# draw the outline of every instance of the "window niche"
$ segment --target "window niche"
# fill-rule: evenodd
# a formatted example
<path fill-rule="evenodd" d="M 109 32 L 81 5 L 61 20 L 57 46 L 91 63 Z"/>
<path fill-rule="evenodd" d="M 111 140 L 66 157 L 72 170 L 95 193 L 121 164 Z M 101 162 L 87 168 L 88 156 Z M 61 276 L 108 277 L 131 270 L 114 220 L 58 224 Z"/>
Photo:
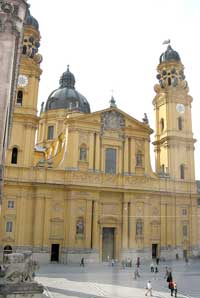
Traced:
<path fill-rule="evenodd" d="M 183 236 L 185 238 L 187 238 L 188 234 L 188 227 L 185 223 L 182 228 Z"/>
<path fill-rule="evenodd" d="M 12 149 L 11 160 L 11 164 L 17 164 L 18 160 L 18 149 L 19 148 L 15 147 Z"/>
<path fill-rule="evenodd" d="M 10 232 L 9 233 L 13 232 L 13 222 L 11 221 L 7 221 L 6 224 L 6 232 Z"/>
<path fill-rule="evenodd" d="M 17 105 L 18 105 L 22 106 L 23 100 L 23 91 L 22 90 L 18 90 L 17 95 L 17 100 L 16 101 Z"/>
<path fill-rule="evenodd" d="M 136 155 L 136 167 L 142 167 L 143 165 L 143 155 L 141 151 L 138 151 Z"/>
<path fill-rule="evenodd" d="M 79 150 L 79 160 L 82 161 L 87 161 L 87 150 L 86 145 L 83 144 L 83 146 L 82 144 Z"/>
<path fill-rule="evenodd" d="M 54 126 L 52 125 L 50 126 L 48 126 L 47 138 L 48 140 L 52 140 L 54 137 Z"/>
<path fill-rule="evenodd" d="M 79 217 L 76 221 L 76 237 L 78 238 L 82 238 L 84 237 L 85 227 L 84 219 L 81 217 Z"/>
<path fill-rule="evenodd" d="M 163 132 L 165 127 L 164 120 L 165 119 L 161 118 L 160 123 L 160 128 L 161 132 Z"/>
<path fill-rule="evenodd" d="M 183 119 L 180 115 L 180 117 L 178 117 L 178 128 L 179 130 L 183 130 Z"/>
<path fill-rule="evenodd" d="M 181 164 L 180 167 L 180 179 L 185 179 L 185 168 L 184 164 Z"/>
<path fill-rule="evenodd" d="M 142 219 L 137 219 L 136 222 L 136 238 L 140 238 L 143 237 L 143 223 Z"/>

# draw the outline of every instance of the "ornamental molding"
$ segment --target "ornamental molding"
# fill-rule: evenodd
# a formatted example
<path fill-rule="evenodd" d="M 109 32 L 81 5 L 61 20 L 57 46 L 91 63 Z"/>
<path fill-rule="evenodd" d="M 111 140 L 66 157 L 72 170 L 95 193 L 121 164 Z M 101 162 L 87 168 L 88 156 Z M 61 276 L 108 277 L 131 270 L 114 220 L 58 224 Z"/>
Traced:
<path fill-rule="evenodd" d="M 103 134 L 105 130 L 117 130 L 121 129 L 125 127 L 125 119 L 123 115 L 117 111 L 113 110 L 109 111 L 108 111 L 101 114 L 101 131 Z"/>

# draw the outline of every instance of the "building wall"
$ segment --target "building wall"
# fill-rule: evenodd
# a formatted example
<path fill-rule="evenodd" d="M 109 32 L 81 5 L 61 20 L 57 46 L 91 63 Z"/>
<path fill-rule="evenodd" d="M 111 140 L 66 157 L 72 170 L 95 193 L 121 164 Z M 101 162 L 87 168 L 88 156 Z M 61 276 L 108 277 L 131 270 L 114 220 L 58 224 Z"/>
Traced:
<path fill-rule="evenodd" d="M 2 198 L 3 180 L 3 172 L 5 155 L 5 151 L 8 145 L 10 135 L 11 131 L 12 122 L 13 104 L 14 99 L 19 67 L 19 63 L 21 52 L 21 47 L 23 35 L 24 26 L 24 20 L 26 16 L 27 9 L 27 5 L 26 1 L 22 0 L 8 0 L 6 2 L 1 0 L 0 9 L 0 59 L 1 63 L 0 82 L 0 127 L 0 203 Z M 4 7 L 7 2 L 7 8 Z"/>

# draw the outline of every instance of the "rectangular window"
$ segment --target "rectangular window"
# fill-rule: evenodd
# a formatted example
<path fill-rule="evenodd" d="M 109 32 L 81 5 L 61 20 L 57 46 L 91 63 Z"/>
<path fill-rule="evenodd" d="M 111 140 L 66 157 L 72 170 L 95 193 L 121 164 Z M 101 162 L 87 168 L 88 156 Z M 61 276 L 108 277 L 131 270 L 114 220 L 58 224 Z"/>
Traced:
<path fill-rule="evenodd" d="M 14 201 L 8 201 L 8 207 L 9 209 L 13 209 L 14 207 Z"/>
<path fill-rule="evenodd" d="M 48 140 L 52 140 L 54 135 L 54 126 L 48 126 L 48 131 L 47 138 Z"/>
<path fill-rule="evenodd" d="M 112 174 L 116 174 L 116 149 L 108 148 L 105 153 L 106 153 L 105 160 L 105 172 L 108 173 Z"/>
<path fill-rule="evenodd" d="M 183 208 L 185 209 L 182 209 L 182 215 L 187 215 L 187 209 Z"/>
<path fill-rule="evenodd" d="M 12 232 L 13 228 L 13 222 L 12 221 L 8 221 L 7 223 L 6 221 L 6 232 Z"/>

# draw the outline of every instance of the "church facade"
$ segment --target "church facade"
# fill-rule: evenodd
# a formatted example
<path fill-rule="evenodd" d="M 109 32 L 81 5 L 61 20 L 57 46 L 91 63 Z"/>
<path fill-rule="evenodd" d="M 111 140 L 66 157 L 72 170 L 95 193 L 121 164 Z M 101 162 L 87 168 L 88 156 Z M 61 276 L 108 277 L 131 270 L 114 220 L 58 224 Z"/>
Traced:
<path fill-rule="evenodd" d="M 31 15 L 25 25 L 24 39 L 10 145 L 7 151 L 5 175 L 5 187 L 0 224 L 0 239 L 1 257 L 6 253 L 12 251 L 32 250 L 38 260 L 45 263 L 55 261 L 64 263 L 77 262 L 83 257 L 89 262 L 99 262 L 111 259 L 121 260 L 127 258 L 134 259 L 138 257 L 149 259 L 156 257 L 167 258 L 194 256 L 198 255 L 197 204 L 198 197 L 194 169 L 194 140 L 192 132 L 191 105 L 192 101 L 179 54 L 168 45 L 167 49 L 160 57 L 157 73 L 158 84 L 154 88 L 156 93 L 153 103 L 155 114 L 155 139 L 154 143 L 156 163 L 156 171 L 152 171 L 150 157 L 150 135 L 154 132 L 149 126 L 147 116 L 141 122 L 117 108 L 113 97 L 109 108 L 92 113 L 87 99 L 75 89 L 75 78 L 68 68 L 62 75 L 59 81 L 59 87 L 50 94 L 46 103 L 41 106 L 40 116 L 37 115 L 38 93 L 39 80 L 42 72 L 40 68 L 41 56 L 38 52 L 40 37 L 37 21 Z M 37 145 L 34 144 L 37 131 Z"/>

